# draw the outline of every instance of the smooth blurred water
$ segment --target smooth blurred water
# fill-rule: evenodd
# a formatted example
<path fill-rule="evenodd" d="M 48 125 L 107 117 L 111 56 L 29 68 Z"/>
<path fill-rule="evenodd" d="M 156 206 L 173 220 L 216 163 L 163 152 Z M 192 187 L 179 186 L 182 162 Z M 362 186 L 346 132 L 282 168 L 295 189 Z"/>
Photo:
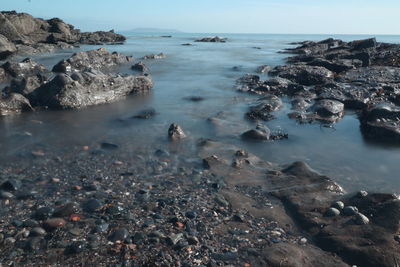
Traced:
<path fill-rule="evenodd" d="M 250 104 L 256 100 L 256 96 L 240 93 L 235 90 L 235 80 L 247 73 L 253 73 L 258 66 L 266 64 L 272 66 L 284 64 L 284 58 L 289 55 L 276 53 L 284 48 L 289 47 L 288 43 L 307 40 L 320 40 L 332 37 L 347 40 L 362 39 L 370 36 L 279 35 L 239 34 L 231 34 L 219 35 L 230 39 L 227 43 L 194 43 L 195 39 L 209 35 L 201 34 L 174 33 L 172 38 L 160 38 L 166 33 L 154 34 L 123 33 L 129 37 L 125 45 L 105 46 L 111 51 L 118 51 L 135 57 L 136 61 L 146 54 L 163 52 L 167 55 L 166 59 L 145 61 L 151 71 L 154 84 L 153 91 L 149 95 L 134 96 L 116 103 L 92 107 L 78 111 L 44 111 L 0 118 L 0 167 L 6 167 L 9 161 L 21 160 L 20 156 L 36 149 L 55 152 L 61 155 L 74 147 L 88 145 L 93 146 L 103 141 L 112 142 L 120 145 L 122 149 L 139 153 L 151 153 L 159 147 L 169 148 L 166 135 L 169 124 L 175 122 L 181 125 L 190 137 L 188 141 L 194 143 L 199 138 L 210 138 L 228 143 L 233 143 L 258 155 L 264 159 L 281 164 L 285 164 L 300 160 L 307 161 L 315 169 L 335 179 L 348 190 L 366 189 L 376 191 L 400 192 L 400 148 L 375 145 L 367 143 L 362 137 L 356 115 L 349 111 L 343 120 L 336 124 L 334 128 L 324 128 L 317 125 L 300 125 L 287 118 L 288 106 L 277 113 L 277 119 L 265 124 L 272 129 L 282 129 L 289 134 L 289 139 L 275 142 L 253 143 L 245 143 L 239 138 L 240 133 L 255 126 L 244 118 L 244 114 Z M 61 59 L 69 57 L 72 52 L 98 48 L 94 46 L 83 46 L 78 49 L 66 50 L 51 54 L 37 56 L 33 58 L 50 68 Z M 140 110 L 153 107 L 158 113 L 154 118 L 147 120 L 137 120 L 130 118 Z M 216 128 L 206 119 L 221 113 L 226 125 L 221 129 Z M 400 43 L 400 36 L 376 36 L 379 41 Z M 200 102 L 192 102 L 185 99 L 190 96 L 200 96 L 206 99 Z M 125 73 L 133 73 L 127 65 L 118 70 Z M 181 46 L 185 43 L 192 43 L 194 46 Z M 238 66 L 239 71 L 232 68 Z"/>

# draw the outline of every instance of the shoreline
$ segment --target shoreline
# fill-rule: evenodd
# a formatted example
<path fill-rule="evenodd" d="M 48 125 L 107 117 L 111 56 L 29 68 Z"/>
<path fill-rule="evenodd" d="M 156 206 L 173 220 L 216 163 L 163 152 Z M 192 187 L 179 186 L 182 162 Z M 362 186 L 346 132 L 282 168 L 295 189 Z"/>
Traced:
<path fill-rule="evenodd" d="M 26 265 L 93 265 L 99 262 L 108 266 L 215 266 L 226 264 L 237 266 L 280 266 L 282 262 L 288 266 L 346 266 L 356 264 L 362 266 L 393 266 L 398 256 L 398 198 L 389 194 L 376 194 L 364 192 L 347 194 L 332 180 L 315 172 L 306 164 L 298 162 L 285 166 L 279 166 L 262 160 L 235 146 L 209 140 L 194 140 L 177 126 L 170 129 L 175 135 L 168 149 L 133 153 L 124 150 L 123 146 L 106 142 L 68 149 L 62 153 L 34 151 L 32 160 L 24 163 L 28 168 L 21 168 L 16 161 L 3 168 L 0 183 L 1 189 L 0 260 L 6 264 L 13 262 Z M 386 83 L 397 77 L 381 75 L 383 70 L 397 67 L 368 66 L 387 60 L 374 56 L 374 50 L 382 46 L 372 39 L 349 43 L 330 39 L 319 42 L 303 42 L 302 46 L 288 51 L 300 54 L 290 59 L 294 63 L 268 70 L 277 77 L 263 81 L 255 76 L 246 76 L 237 82 L 242 90 L 265 94 L 259 105 L 250 108 L 250 120 L 273 120 L 273 113 L 281 107 L 281 95 L 290 95 L 296 102 L 292 105 L 300 107 L 293 118 L 318 123 L 331 124 L 342 118 L 344 106 L 364 109 L 360 121 L 369 127 L 387 128 L 398 110 L 385 108 L 373 108 L 355 93 L 339 95 L 344 90 L 340 83 L 352 83 L 356 77 L 368 76 L 367 85 L 376 77 Z M 114 74 L 98 72 L 105 64 L 111 66 L 132 62 L 123 55 L 100 50 L 76 54 L 56 65 L 61 74 L 33 89 L 27 96 L 34 92 L 40 106 L 75 109 L 82 107 L 57 96 L 44 104 L 49 88 L 65 88 L 66 92 L 78 84 L 92 88 L 87 99 L 98 93 L 98 82 Z M 244 138 L 278 141 L 285 136 L 270 132 L 268 128 L 258 127 L 246 133 Z M 392 89 L 384 87 L 388 94 L 376 95 L 372 102 L 393 101 Z M 367 61 L 365 55 L 350 59 L 340 59 L 341 55 L 352 57 L 357 49 L 372 55 Z M 336 52 L 343 46 L 338 58 L 323 60 L 334 48 Z M 33 76 L 47 72 L 34 62 L 25 62 L 37 70 Z M 144 119 L 151 118 L 156 112 L 148 112 L 137 115 Z M 179 147 L 196 145 L 195 154 Z M 139 76 L 147 77 L 145 66 L 141 65 Z M 345 207 L 358 207 L 351 213 L 345 213 Z M 150 60 L 159 59 L 161 54 L 148 55 Z M 381 138 L 381 132 L 374 131 L 372 138 Z M 210 42 L 228 39 L 211 38 L 203 41 Z M 344 73 L 337 85 L 335 80 L 340 72 Z M 217 116 L 210 122 L 222 122 Z M 330 96 L 320 99 L 323 93 Z"/>

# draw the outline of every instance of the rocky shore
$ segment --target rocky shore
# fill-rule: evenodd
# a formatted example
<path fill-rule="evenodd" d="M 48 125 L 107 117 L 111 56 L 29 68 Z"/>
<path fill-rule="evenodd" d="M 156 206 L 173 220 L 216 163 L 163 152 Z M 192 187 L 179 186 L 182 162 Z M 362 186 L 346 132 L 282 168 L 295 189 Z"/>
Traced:
<path fill-rule="evenodd" d="M 400 119 L 398 111 L 400 86 L 400 64 L 399 57 L 400 45 L 380 43 L 374 38 L 370 39 L 347 42 L 333 39 L 329 39 L 318 42 L 305 41 L 295 48 L 288 49 L 283 53 L 292 53 L 298 55 L 287 58 L 288 65 L 272 68 L 267 72 L 272 77 L 264 81 L 257 75 L 247 75 L 238 80 L 239 90 L 263 95 L 282 96 L 290 96 L 293 111 L 287 115 L 301 123 L 321 122 L 325 124 L 331 124 L 341 119 L 345 113 L 345 109 L 357 111 L 359 115 L 361 130 L 365 138 L 376 142 L 391 143 L 399 144 L 400 125 Z M 272 111 L 258 110 L 258 114 L 251 110 L 251 118 L 272 118 Z"/>
<path fill-rule="evenodd" d="M 316 172 L 303 161 L 281 166 L 268 162 L 232 144 L 206 139 L 194 139 L 189 132 L 174 122 L 165 131 L 166 147 L 134 152 L 127 150 L 120 144 L 94 141 L 83 146 L 74 146 L 61 151 L 34 151 L 17 155 L 0 169 L 0 266 L 244 266 L 398 266 L 400 259 L 400 201 L 397 195 L 360 191 L 348 193 L 330 178 Z M 272 131 L 259 122 L 275 120 L 274 113 L 282 109 L 288 98 L 293 110 L 287 115 L 301 123 L 321 123 L 329 126 L 340 120 L 350 108 L 359 114 L 360 128 L 366 138 L 381 142 L 398 143 L 400 134 L 399 80 L 400 74 L 399 45 L 379 43 L 372 39 L 349 42 L 329 39 L 319 42 L 303 42 L 284 52 L 297 55 L 288 58 L 288 65 L 274 67 L 262 66 L 254 72 L 270 74 L 266 81 L 257 75 L 246 75 L 237 81 L 238 90 L 262 95 L 249 109 L 244 116 L 254 124 L 254 129 L 248 129 L 248 125 L 228 125 L 223 113 L 206 119 L 220 136 L 234 127 L 244 141 L 267 142 L 290 138 L 290 133 Z M 19 62 L 13 61 L 13 55 L 27 52 L 38 53 L 45 47 L 63 47 L 80 44 L 119 43 L 126 39 L 112 32 L 82 33 L 58 19 L 47 20 L 35 19 L 29 15 L 12 12 L 1 12 L 0 52 L 5 61 L 0 67 L 0 81 L 6 85 L 0 99 L 0 116 L 41 109 L 80 109 L 88 106 L 114 102 L 133 94 L 147 92 L 152 88 L 152 81 L 146 64 L 116 52 L 112 53 L 103 48 L 76 53 L 58 63 L 50 70 L 28 58 Z M 155 109 L 146 109 L 132 117 L 138 120 L 152 119 L 157 113 Z M 129 63 L 139 75 L 121 75 L 114 70 Z M 167 57 L 163 53 L 144 56 L 142 60 L 161 59 Z M 199 42 L 225 42 L 225 38 L 205 38 Z M 186 98 L 196 103 L 205 100 L 200 95 Z"/>

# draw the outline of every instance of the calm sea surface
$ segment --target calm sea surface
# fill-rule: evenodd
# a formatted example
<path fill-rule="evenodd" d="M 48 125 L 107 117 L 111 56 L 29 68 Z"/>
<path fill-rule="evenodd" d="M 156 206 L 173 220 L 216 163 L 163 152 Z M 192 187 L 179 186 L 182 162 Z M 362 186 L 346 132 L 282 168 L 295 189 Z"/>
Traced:
<path fill-rule="evenodd" d="M 123 33 L 129 37 L 125 45 L 106 46 L 109 50 L 121 52 L 138 59 L 146 54 L 163 52 L 167 55 L 167 59 L 147 61 L 155 85 L 151 94 L 143 96 L 134 96 L 116 103 L 92 107 L 79 111 L 44 111 L 0 118 L 0 168 L 7 166 L 8 161 L 23 160 L 23 155 L 36 149 L 42 149 L 62 153 L 73 147 L 88 145 L 104 141 L 120 144 L 121 148 L 140 153 L 150 153 L 158 148 L 169 148 L 166 135 L 169 124 L 175 122 L 181 125 L 189 135 L 194 144 L 197 138 L 209 138 L 235 144 L 256 154 L 264 159 L 281 164 L 285 164 L 300 160 L 306 161 L 315 169 L 333 178 L 350 191 L 363 189 L 377 191 L 400 192 L 400 147 L 382 146 L 366 142 L 361 135 L 356 114 L 348 110 L 345 117 L 332 128 L 324 128 L 316 124 L 299 125 L 287 117 L 289 105 L 277 113 L 277 119 L 265 124 L 273 130 L 283 130 L 289 134 L 289 140 L 251 144 L 243 142 L 239 137 L 240 133 L 255 126 L 244 119 L 244 112 L 258 97 L 237 92 L 235 88 L 235 80 L 247 73 L 253 73 L 258 66 L 266 64 L 273 66 L 284 64 L 284 58 L 289 55 L 276 53 L 287 47 L 289 42 L 308 40 L 321 40 L 330 37 L 339 38 L 347 41 L 365 38 L 370 36 L 276 35 L 242 34 L 218 34 L 229 39 L 228 43 L 194 43 L 195 39 L 205 36 L 213 36 L 208 34 L 173 33 L 171 38 L 160 38 L 166 33 Z M 37 56 L 33 58 L 50 68 L 61 59 L 69 57 L 73 52 L 97 48 L 92 46 L 83 46 L 78 49 Z M 135 120 L 130 118 L 138 112 L 147 108 L 153 108 L 158 112 L 154 118 L 147 120 Z M 225 124 L 220 128 L 213 126 L 206 118 L 218 115 Z M 377 36 L 378 41 L 400 43 L 400 36 Z M 192 102 L 184 99 L 191 96 L 201 96 L 206 100 L 199 102 Z M 119 70 L 124 73 L 133 73 L 127 65 Z M 193 43 L 193 46 L 181 46 L 185 43 Z"/>

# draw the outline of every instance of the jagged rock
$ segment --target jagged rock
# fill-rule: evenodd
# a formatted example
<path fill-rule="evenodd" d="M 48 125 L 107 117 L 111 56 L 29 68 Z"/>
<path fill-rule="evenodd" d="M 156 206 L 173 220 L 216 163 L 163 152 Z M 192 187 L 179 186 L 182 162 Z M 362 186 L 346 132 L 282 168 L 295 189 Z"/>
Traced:
<path fill-rule="evenodd" d="M 149 78 L 142 76 L 104 74 L 99 71 L 92 71 L 88 72 L 67 74 L 59 74 L 54 79 L 38 88 L 28 95 L 34 105 L 45 106 L 55 109 L 78 109 L 88 106 L 107 103 L 114 102 L 134 93 L 145 92 L 152 88 L 152 82 Z"/>
<path fill-rule="evenodd" d="M 0 60 L 3 60 L 7 58 L 17 51 L 16 46 L 12 43 L 4 36 L 1 33 L 0 36 Z"/>
<path fill-rule="evenodd" d="M 143 73 L 149 72 L 149 70 L 147 66 L 146 66 L 144 62 L 139 62 L 132 65 L 131 69 Z"/>
<path fill-rule="evenodd" d="M 262 98 L 258 100 L 259 103 L 254 106 L 250 107 L 250 110 L 246 114 L 247 117 L 252 120 L 263 120 L 267 121 L 273 119 L 274 117 L 271 113 L 276 111 L 280 109 L 283 105 L 282 100 L 278 97 L 274 95 L 269 95 L 267 96 Z"/>
<path fill-rule="evenodd" d="M 23 112 L 23 111 L 32 110 L 32 107 L 28 99 L 27 99 L 23 96 L 19 94 L 12 93 L 11 95 L 5 96 L 0 97 L 0 114 L 1 116 L 6 115 L 15 114 Z"/>
<path fill-rule="evenodd" d="M 325 68 L 317 66 L 311 66 L 300 64 L 295 65 L 288 65 L 275 67 L 269 74 L 277 76 L 284 78 L 301 85 L 313 85 L 324 84 L 330 82 L 334 77 L 334 73 Z"/>
<path fill-rule="evenodd" d="M 118 34 L 113 31 L 99 31 L 95 32 L 86 32 L 81 34 L 80 36 L 79 43 L 84 44 L 97 44 L 95 45 L 102 44 L 121 44 L 125 42 L 126 38 L 126 37 L 120 34 Z"/>
<path fill-rule="evenodd" d="M 185 138 L 186 136 L 186 135 L 182 128 L 178 124 L 172 123 L 174 124 L 171 124 L 168 130 L 168 136 L 170 139 L 170 140 L 174 141 Z"/>
<path fill-rule="evenodd" d="M 99 49 L 76 53 L 72 55 L 69 59 L 61 61 L 54 66 L 53 69 L 54 72 L 62 72 L 62 73 L 78 71 L 82 71 L 90 69 L 100 70 L 113 67 L 122 64 L 128 63 L 132 61 L 132 57 L 123 55 L 116 52 L 110 53 L 107 49 L 103 48 L 99 48 Z"/>

